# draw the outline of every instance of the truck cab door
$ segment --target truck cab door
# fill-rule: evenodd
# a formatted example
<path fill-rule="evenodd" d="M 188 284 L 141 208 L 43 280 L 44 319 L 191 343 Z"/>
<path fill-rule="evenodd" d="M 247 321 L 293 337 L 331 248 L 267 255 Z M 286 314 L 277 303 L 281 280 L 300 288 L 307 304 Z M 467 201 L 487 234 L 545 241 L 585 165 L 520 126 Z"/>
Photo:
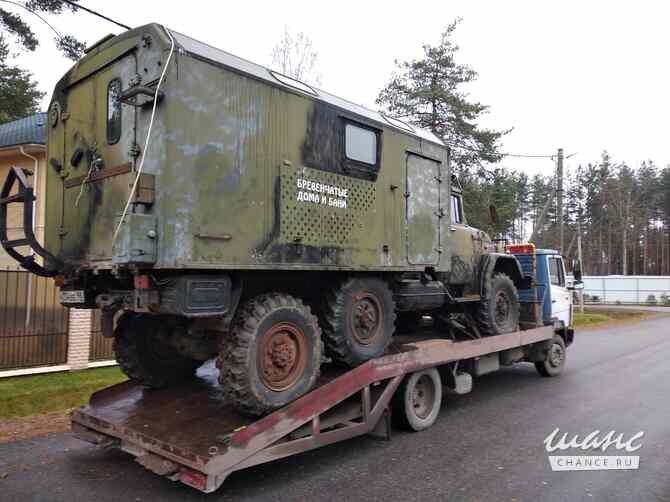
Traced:
<path fill-rule="evenodd" d="M 440 223 L 443 213 L 440 207 L 440 162 L 409 152 L 406 159 L 406 246 L 408 263 L 414 265 L 437 265 L 440 260 Z"/>
<path fill-rule="evenodd" d="M 567 289 L 565 269 L 563 259 L 560 255 L 548 256 L 548 261 L 550 284 L 551 306 L 551 319 L 557 319 L 562 322 L 566 328 L 572 324 L 572 309 L 571 292 Z"/>

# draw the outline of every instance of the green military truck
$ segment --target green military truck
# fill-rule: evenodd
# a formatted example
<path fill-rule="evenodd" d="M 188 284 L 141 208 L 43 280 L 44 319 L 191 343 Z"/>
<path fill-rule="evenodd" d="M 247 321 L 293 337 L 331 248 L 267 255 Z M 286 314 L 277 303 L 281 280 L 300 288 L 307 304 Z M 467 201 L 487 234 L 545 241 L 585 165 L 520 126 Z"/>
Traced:
<path fill-rule="evenodd" d="M 473 339 L 517 331 L 520 320 L 518 290 L 531 287 L 515 256 L 498 252 L 486 233 L 467 225 L 458 183 L 450 171 L 448 148 L 434 135 L 391 117 L 372 111 L 153 23 L 98 42 L 57 84 L 49 107 L 45 242 L 41 245 L 34 237 L 31 216 L 33 195 L 26 170 L 13 169 L 0 196 L 0 226 L 3 247 L 29 271 L 57 278 L 64 306 L 103 310 L 103 335 L 113 337 L 118 364 L 131 379 L 151 387 L 163 387 L 193 375 L 201 363 L 216 356 L 223 392 L 240 410 L 260 415 L 290 403 L 314 387 L 323 361 L 354 367 L 387 351 L 394 331 L 431 314 L 451 331 Z M 7 208 L 12 202 L 24 205 L 25 239 L 7 238 Z"/>

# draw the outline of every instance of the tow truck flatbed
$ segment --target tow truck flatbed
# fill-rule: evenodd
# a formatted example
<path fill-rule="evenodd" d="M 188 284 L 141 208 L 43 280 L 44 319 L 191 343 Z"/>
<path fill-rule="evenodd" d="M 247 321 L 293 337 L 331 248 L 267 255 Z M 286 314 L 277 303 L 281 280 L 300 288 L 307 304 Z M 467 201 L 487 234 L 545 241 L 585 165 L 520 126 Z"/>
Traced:
<path fill-rule="evenodd" d="M 287 406 L 261 418 L 243 416 L 225 402 L 217 383 L 217 371 L 212 363 L 205 364 L 192 381 L 163 390 L 149 390 L 128 381 L 94 393 L 89 404 L 74 410 L 71 418 L 74 435 L 102 447 L 118 447 L 135 456 L 138 462 L 151 471 L 205 492 L 215 491 L 231 472 L 365 434 L 390 437 L 390 401 L 406 374 L 536 344 L 546 344 L 555 334 L 552 325 L 508 334 L 462 341 L 452 341 L 440 337 L 439 333 L 425 331 L 409 336 L 397 336 L 388 354 L 351 369 L 324 366 L 321 377 L 315 389 Z"/>

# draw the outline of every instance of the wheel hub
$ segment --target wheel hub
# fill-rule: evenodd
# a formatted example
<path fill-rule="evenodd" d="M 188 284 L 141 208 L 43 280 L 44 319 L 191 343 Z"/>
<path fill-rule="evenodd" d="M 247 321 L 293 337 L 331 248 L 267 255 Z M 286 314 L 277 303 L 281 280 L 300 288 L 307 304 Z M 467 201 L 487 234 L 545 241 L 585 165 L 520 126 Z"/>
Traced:
<path fill-rule="evenodd" d="M 260 376 L 266 386 L 275 391 L 281 391 L 290 387 L 298 380 L 305 370 L 307 361 L 307 347 L 305 335 L 299 328 L 290 323 L 278 323 L 265 333 L 260 342 L 259 349 Z"/>
<path fill-rule="evenodd" d="M 415 413 L 419 418 L 424 419 L 428 417 L 432 410 L 435 397 L 435 390 L 433 382 L 427 375 L 423 375 L 416 383 L 412 392 L 412 403 Z"/>
<path fill-rule="evenodd" d="M 364 292 L 354 298 L 353 304 L 352 327 L 352 331 L 357 341 L 366 345 L 371 343 L 378 333 L 381 327 L 383 320 L 383 314 L 379 300 L 373 294 L 368 292 Z"/>
<path fill-rule="evenodd" d="M 495 315 L 497 324 L 502 324 L 506 322 L 509 316 L 511 307 L 509 299 L 505 293 L 500 291 L 496 294 L 495 303 Z"/>
<path fill-rule="evenodd" d="M 549 358 L 549 363 L 554 367 L 560 367 L 563 361 L 564 356 L 563 349 L 558 343 L 554 343 L 550 349 Z"/>

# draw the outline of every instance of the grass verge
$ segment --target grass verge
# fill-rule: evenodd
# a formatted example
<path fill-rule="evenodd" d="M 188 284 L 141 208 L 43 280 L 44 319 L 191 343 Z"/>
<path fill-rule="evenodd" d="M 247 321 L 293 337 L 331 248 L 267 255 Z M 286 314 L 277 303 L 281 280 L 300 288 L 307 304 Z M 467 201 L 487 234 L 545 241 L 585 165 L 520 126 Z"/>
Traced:
<path fill-rule="evenodd" d="M 646 311 L 606 309 L 589 309 L 587 308 L 583 314 L 575 310 L 573 323 L 577 329 L 582 328 L 601 327 L 612 324 L 617 324 L 631 322 L 635 322 L 647 318 L 656 317 L 663 315 L 656 312 Z"/>
<path fill-rule="evenodd" d="M 106 367 L 72 372 L 66 372 L 16 377 L 0 379 L 0 420 L 68 410 L 86 403 L 92 393 L 100 389 L 127 379 L 117 367 Z"/>

